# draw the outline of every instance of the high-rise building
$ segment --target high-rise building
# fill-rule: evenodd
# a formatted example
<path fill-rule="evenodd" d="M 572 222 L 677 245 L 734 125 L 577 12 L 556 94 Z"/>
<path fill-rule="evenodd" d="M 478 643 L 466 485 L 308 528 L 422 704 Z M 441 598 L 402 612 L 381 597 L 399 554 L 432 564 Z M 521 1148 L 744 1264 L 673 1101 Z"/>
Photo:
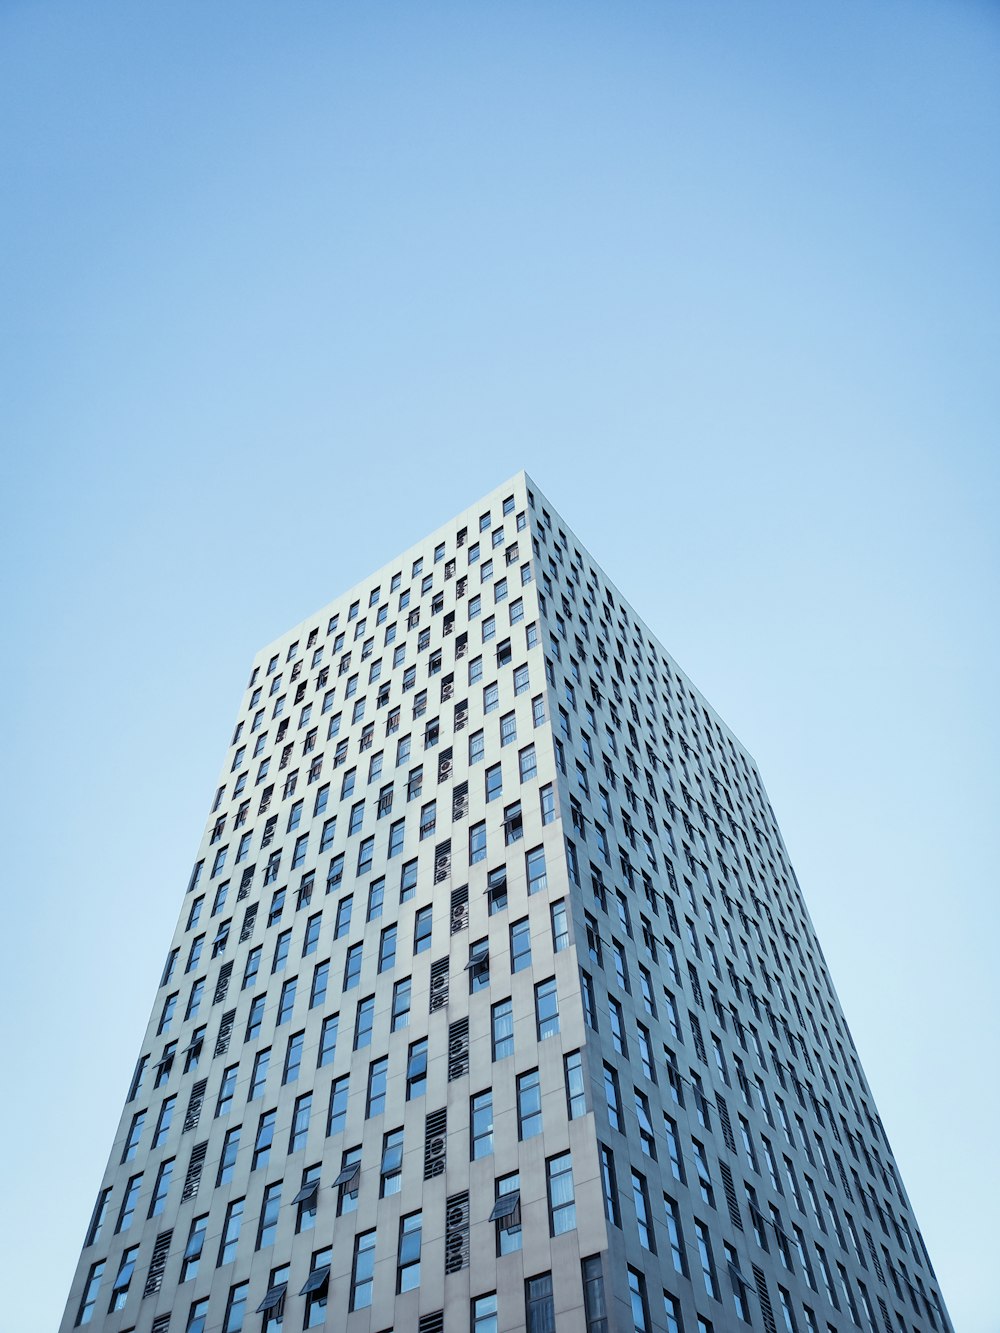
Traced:
<path fill-rule="evenodd" d="M 61 1326 L 144 1333 L 268 1333 L 322 1327 L 369 1333 L 549 1333 L 714 1333 L 746 1327 L 792 1333 L 946 1333 L 949 1318 L 754 762 L 624 600 L 524 473 L 263 650 L 252 667 Z"/>

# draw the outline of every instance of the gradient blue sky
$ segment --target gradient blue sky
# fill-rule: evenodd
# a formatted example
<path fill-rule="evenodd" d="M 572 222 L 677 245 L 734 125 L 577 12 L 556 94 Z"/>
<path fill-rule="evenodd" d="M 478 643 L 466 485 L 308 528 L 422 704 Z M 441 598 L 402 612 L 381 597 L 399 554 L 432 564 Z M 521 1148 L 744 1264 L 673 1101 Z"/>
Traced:
<path fill-rule="evenodd" d="M 57 1324 L 253 651 L 522 466 L 526 468 L 759 761 L 959 1333 L 996 1333 L 997 1063 L 997 423 L 1000 392 L 1000 8 L 986 3 L 564 3 L 7 4 L 0 9 L 0 427 L 3 439 L 6 678 L 4 1066 L 3 1322 L 21 1333 L 51 1333 Z"/>

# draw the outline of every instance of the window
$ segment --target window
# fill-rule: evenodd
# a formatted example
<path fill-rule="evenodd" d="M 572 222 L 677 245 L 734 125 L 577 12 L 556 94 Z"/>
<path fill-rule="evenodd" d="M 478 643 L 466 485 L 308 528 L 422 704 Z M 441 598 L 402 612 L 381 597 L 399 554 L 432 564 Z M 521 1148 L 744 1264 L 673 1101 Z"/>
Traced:
<path fill-rule="evenodd" d="M 542 891 L 547 888 L 547 879 L 544 849 L 540 846 L 530 850 L 526 855 L 526 867 L 528 891 L 529 895 Z"/>
<path fill-rule="evenodd" d="M 276 1026 L 280 1026 L 289 1020 L 293 1011 L 297 987 L 297 978 L 293 978 L 283 983 L 276 1018 Z"/>
<path fill-rule="evenodd" d="M 141 1172 L 129 1178 L 120 1209 L 115 1229 L 115 1234 L 123 1233 L 129 1229 L 132 1222 L 143 1177 Z"/>
<path fill-rule="evenodd" d="M 585 1023 L 595 1032 L 599 1030 L 598 1026 L 595 991 L 592 977 L 581 968 L 580 972 L 581 986 L 581 996 L 584 1012 Z"/>
<path fill-rule="evenodd" d="M 719 1295 L 708 1229 L 702 1222 L 695 1220 L 694 1227 L 705 1288 L 708 1295 L 714 1299 L 719 1300 Z"/>
<path fill-rule="evenodd" d="M 571 1155 L 566 1153 L 547 1160 L 547 1177 L 550 1235 L 554 1237 L 574 1229 L 576 1225 L 576 1214 Z"/>
<path fill-rule="evenodd" d="M 640 1242 L 644 1248 L 655 1253 L 655 1243 L 654 1243 L 645 1177 L 633 1169 L 631 1173 L 631 1179 L 633 1199 Z"/>
<path fill-rule="evenodd" d="M 398 1129 L 386 1133 L 383 1138 L 383 1149 L 380 1168 L 380 1199 L 399 1193 L 401 1189 L 403 1150 L 403 1129 Z"/>
<path fill-rule="evenodd" d="M 474 864 L 486 858 L 486 826 L 484 820 L 470 827 L 469 834 L 469 863 Z"/>
<path fill-rule="evenodd" d="M 555 1328 L 555 1320 L 551 1273 L 546 1273 L 529 1279 L 525 1283 L 526 1333 L 552 1333 Z"/>
<path fill-rule="evenodd" d="M 92 1319 L 101 1280 L 106 1267 L 106 1259 L 92 1264 L 89 1271 L 87 1281 L 85 1285 L 76 1321 L 77 1326 L 88 1324 Z"/>
<path fill-rule="evenodd" d="M 312 1257 L 310 1273 L 299 1295 L 306 1295 L 304 1323 L 306 1329 L 325 1324 L 328 1300 L 330 1271 L 332 1262 L 332 1247 L 315 1252 Z"/>
<path fill-rule="evenodd" d="M 147 1216 L 151 1218 L 160 1214 L 164 1211 L 167 1196 L 171 1182 L 174 1165 L 174 1159 L 167 1159 L 161 1163 L 158 1171 L 154 1190 Z"/>
<path fill-rule="evenodd" d="M 496 1223 L 496 1252 L 498 1256 L 520 1251 L 521 1247 L 521 1221 L 519 1176 L 517 1172 L 496 1178 L 495 1187 L 495 1202 L 489 1220 Z"/>
<path fill-rule="evenodd" d="M 512 973 L 529 968 L 531 964 L 531 947 L 530 924 L 528 918 L 522 918 L 510 926 L 510 943 L 511 969 Z"/>
<path fill-rule="evenodd" d="M 426 1090 L 427 1062 L 427 1053 L 428 1043 L 426 1038 L 413 1042 L 409 1048 L 406 1075 L 406 1101 L 413 1100 L 423 1095 Z"/>
<path fill-rule="evenodd" d="M 218 1095 L 215 1113 L 216 1118 L 226 1113 L 231 1109 L 235 1090 L 239 1065 L 232 1065 L 224 1070 Z M 163 1140 L 169 1123 L 176 1097 L 171 1097 L 164 1104 L 154 1137 L 152 1146 L 157 1147 Z M 167 1113 L 165 1126 L 163 1113 Z M 170 1105 L 168 1113 L 168 1102 Z"/>
<path fill-rule="evenodd" d="M 517 1094 L 519 1139 L 524 1140 L 541 1133 L 542 1121 L 540 1083 L 538 1070 L 534 1069 L 517 1077 Z"/>
<path fill-rule="evenodd" d="M 275 1182 L 265 1188 L 263 1196 L 256 1243 L 255 1248 L 259 1250 L 269 1245 L 273 1244 L 277 1228 L 280 1206 L 282 1182 Z"/>
<path fill-rule="evenodd" d="M 634 1333 L 649 1333 L 650 1329 L 645 1280 L 641 1273 L 628 1267 L 628 1279 L 633 1327 Z"/>
<path fill-rule="evenodd" d="M 570 943 L 567 914 L 565 900 L 561 899 L 551 905 L 550 912 L 553 946 L 553 952 L 559 952 L 568 948 Z"/>
<path fill-rule="evenodd" d="M 382 1114 L 385 1108 L 388 1057 L 381 1057 L 371 1062 L 369 1067 L 368 1086 L 366 1102 L 366 1119 L 370 1119 Z"/>
<path fill-rule="evenodd" d="M 225 1137 L 216 1180 L 217 1187 L 231 1180 L 238 1153 L 240 1141 L 241 1126 L 228 1130 Z"/>
<path fill-rule="evenodd" d="M 271 970 L 272 975 L 284 969 L 288 954 L 291 935 L 291 928 L 280 934 L 276 940 Z"/>
<path fill-rule="evenodd" d="M 352 1271 L 350 1308 L 353 1311 L 371 1307 L 373 1295 L 373 1281 L 376 1235 L 375 1229 L 356 1236 Z"/>
<path fill-rule="evenodd" d="M 374 1008 L 375 1000 L 373 995 L 365 998 L 359 1002 L 356 1014 L 354 1042 L 353 1050 L 357 1050 L 370 1045 L 374 1016 Z"/>
<path fill-rule="evenodd" d="M 266 1166 L 269 1161 L 273 1139 L 276 1116 L 276 1110 L 272 1110 L 261 1115 L 252 1158 L 251 1170 L 255 1170 L 262 1166 Z"/>
<path fill-rule="evenodd" d="M 503 825 L 504 829 L 505 845 L 509 846 L 523 838 L 523 820 L 521 804 L 519 801 L 505 807 Z"/>
<path fill-rule="evenodd" d="M 397 928 L 394 924 L 382 929 L 380 940 L 378 962 L 378 973 L 380 974 L 390 969 L 394 966 L 396 959 Z"/>
<path fill-rule="evenodd" d="M 604 1283 L 600 1256 L 592 1256 L 582 1260 L 582 1273 L 584 1296 L 584 1307 L 587 1333 L 607 1333 L 608 1325 Z"/>
<path fill-rule="evenodd" d="M 244 1211 L 245 1199 L 241 1198 L 229 1202 L 227 1207 L 217 1263 L 218 1267 L 235 1259 Z"/>
<path fill-rule="evenodd" d="M 470 946 L 467 968 L 469 975 L 469 988 L 470 994 L 489 987 L 490 982 L 489 957 L 489 949 L 488 940 L 484 938 L 473 942 Z"/>
<path fill-rule="evenodd" d="M 133 1116 L 130 1128 L 121 1159 L 122 1163 L 134 1159 L 138 1144 L 141 1138 L 147 1112 L 144 1108 L 143 1110 L 136 1112 Z"/>
<path fill-rule="evenodd" d="M 586 1114 L 586 1100 L 581 1051 L 574 1051 L 564 1057 L 564 1066 L 567 1102 L 569 1119 L 578 1118 Z"/>
<path fill-rule="evenodd" d="M 131 1281 L 135 1268 L 140 1246 L 136 1245 L 125 1250 L 122 1255 L 118 1272 L 112 1287 L 112 1296 L 109 1308 L 109 1313 L 118 1311 L 125 1306 Z"/>
<path fill-rule="evenodd" d="M 620 1096 L 617 1072 L 607 1064 L 603 1064 L 604 1084 L 609 1122 L 612 1128 L 624 1132 L 623 1128 Z"/>
<path fill-rule="evenodd" d="M 535 1003 L 537 1035 L 539 1041 L 559 1032 L 558 994 L 554 977 L 537 984 L 535 988 Z"/>
<path fill-rule="evenodd" d="M 472 1333 L 497 1333 L 498 1326 L 497 1319 L 497 1297 L 496 1292 L 474 1298 L 471 1305 L 471 1317 Z"/>
<path fill-rule="evenodd" d="M 330 1136 L 342 1132 L 345 1125 L 349 1091 L 349 1075 L 344 1075 L 332 1081 L 327 1118 L 326 1135 Z"/>
<path fill-rule="evenodd" d="M 409 1020 L 411 1000 L 411 978 L 406 978 L 394 983 L 390 1030 L 395 1031 L 408 1026 Z"/>
<path fill-rule="evenodd" d="M 555 802 L 554 789 L 550 783 L 540 789 L 539 794 L 541 819 L 544 826 L 555 821 Z"/>
<path fill-rule="evenodd" d="M 321 1029 L 317 1064 L 318 1068 L 333 1062 L 335 1055 L 339 1026 L 339 1014 L 333 1014 L 324 1018 Z"/>
<path fill-rule="evenodd" d="M 346 954 L 344 977 L 342 990 L 346 992 L 358 984 L 361 968 L 363 946 L 360 942 L 349 947 Z"/>
<path fill-rule="evenodd" d="M 665 1217 L 674 1269 L 681 1275 L 687 1276 L 687 1266 L 678 1205 L 676 1201 L 664 1194 L 664 1203 Z"/>
<path fill-rule="evenodd" d="M 414 919 L 414 934 L 413 949 L 414 955 L 427 950 L 431 947 L 432 923 L 432 906 L 426 906 L 417 912 Z"/>
<path fill-rule="evenodd" d="M 470 766 L 476 764 L 484 758 L 485 750 L 484 732 L 480 730 L 470 734 L 469 739 L 469 762 Z"/>
<path fill-rule="evenodd" d="M 473 1161 L 493 1153 L 493 1099 L 491 1089 L 473 1096 L 470 1100 L 470 1154 Z"/>
<path fill-rule="evenodd" d="M 487 768 L 485 776 L 485 798 L 488 803 L 502 796 L 502 774 L 501 765 L 497 764 Z"/>
<path fill-rule="evenodd" d="M 512 1001 L 508 998 L 493 1005 L 491 1011 L 492 1058 L 494 1062 L 513 1054 L 514 1049 L 513 1026 L 513 1012 Z"/>
<path fill-rule="evenodd" d="M 519 751 L 519 774 L 521 783 L 525 783 L 535 777 L 537 773 L 537 759 L 535 747 L 532 743 Z"/>
<path fill-rule="evenodd" d="M 609 1022 L 611 1030 L 613 1044 L 617 1052 L 627 1059 L 628 1055 L 627 1044 L 624 1029 L 624 1019 L 622 1007 L 613 997 L 609 996 L 608 1000 L 609 1008 Z"/>
<path fill-rule="evenodd" d="M 500 739 L 501 747 L 504 747 L 515 742 L 517 737 L 516 726 L 516 716 L 514 712 L 509 712 L 502 717 L 500 721 Z"/>
<path fill-rule="evenodd" d="M 266 1048 L 257 1052 L 255 1056 L 248 1094 L 248 1102 L 255 1100 L 262 1095 L 268 1073 L 270 1057 L 270 1048 Z"/>
<path fill-rule="evenodd" d="M 397 1292 L 402 1293 L 420 1287 L 420 1263 L 422 1228 L 422 1214 L 418 1212 L 400 1218 L 397 1267 Z"/>

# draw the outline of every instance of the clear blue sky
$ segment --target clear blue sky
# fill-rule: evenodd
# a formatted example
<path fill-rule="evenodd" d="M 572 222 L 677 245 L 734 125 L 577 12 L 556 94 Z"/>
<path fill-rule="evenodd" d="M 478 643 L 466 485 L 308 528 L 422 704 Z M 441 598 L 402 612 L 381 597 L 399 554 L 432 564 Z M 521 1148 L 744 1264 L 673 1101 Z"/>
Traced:
<path fill-rule="evenodd" d="M 0 428 L 4 445 L 5 899 L 3 992 L 4 1322 L 21 1333 L 52 1333 L 61 1310 L 253 651 L 523 465 L 759 760 L 959 1333 L 996 1333 L 997 1061 L 997 427 L 1000 386 L 1000 9 L 989 3 L 569 3 L 7 4 L 0 10 Z"/>

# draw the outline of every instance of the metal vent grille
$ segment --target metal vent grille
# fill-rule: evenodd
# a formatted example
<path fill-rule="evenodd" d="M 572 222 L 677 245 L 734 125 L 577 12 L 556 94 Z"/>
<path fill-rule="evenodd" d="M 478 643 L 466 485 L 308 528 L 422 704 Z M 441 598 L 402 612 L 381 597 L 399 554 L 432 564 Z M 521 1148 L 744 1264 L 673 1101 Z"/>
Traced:
<path fill-rule="evenodd" d="M 197 1125 L 199 1120 L 207 1084 L 207 1079 L 201 1079 L 192 1086 L 182 1132 L 192 1131 Z"/>
<path fill-rule="evenodd" d="M 446 1157 L 447 1109 L 443 1109 L 427 1115 L 425 1125 L 425 1146 L 424 1179 L 429 1180 L 443 1173 L 445 1169 Z"/>
<path fill-rule="evenodd" d="M 467 928 L 469 920 L 469 892 L 468 885 L 463 885 L 453 890 L 451 896 L 450 933 L 454 935 Z"/>
<path fill-rule="evenodd" d="M 432 1013 L 447 1006 L 449 995 L 449 959 L 446 957 L 435 962 L 431 967 L 430 980 L 430 995 L 429 1008 Z"/>
<path fill-rule="evenodd" d="M 245 912 L 244 919 L 239 938 L 240 943 L 248 941 L 251 937 L 254 929 L 256 917 L 259 906 L 255 903 L 248 906 Z"/>
<path fill-rule="evenodd" d="M 182 1193 L 182 1201 L 193 1199 L 197 1195 L 208 1145 L 206 1141 L 193 1146 Z"/>
<path fill-rule="evenodd" d="M 743 1230 L 743 1226 L 731 1171 L 727 1164 L 720 1161 L 719 1165 L 731 1223 L 735 1229 Z"/>
<path fill-rule="evenodd" d="M 766 1333 L 777 1333 L 777 1328 L 763 1270 L 756 1265 L 752 1265 L 761 1310 L 762 1318 Z"/>
<path fill-rule="evenodd" d="M 716 1092 L 715 1098 L 726 1146 L 731 1152 L 737 1151 L 727 1104 L 721 1093 Z"/>
<path fill-rule="evenodd" d="M 227 1053 L 236 1015 L 236 1009 L 230 1009 L 223 1014 L 214 1052 L 215 1056 L 221 1056 Z"/>
<path fill-rule="evenodd" d="M 434 864 L 434 884 L 440 883 L 450 876 L 451 870 L 451 840 L 449 839 L 438 844 L 435 851 Z"/>
<path fill-rule="evenodd" d="M 469 1019 L 466 1017 L 451 1024 L 449 1030 L 448 1063 L 448 1080 L 453 1081 L 468 1073 L 469 1067 Z"/>
<path fill-rule="evenodd" d="M 448 1197 L 446 1208 L 446 1235 L 445 1268 L 446 1275 L 456 1273 L 469 1266 L 470 1258 L 470 1216 L 468 1191 Z"/>
<path fill-rule="evenodd" d="M 453 791 L 452 804 L 452 817 L 454 821 L 462 820 L 468 813 L 469 806 L 468 789 L 468 781 L 457 783 Z"/>
<path fill-rule="evenodd" d="M 221 1003 L 226 997 L 233 968 L 233 962 L 229 961 L 221 966 L 215 989 L 213 1000 L 213 1004 Z"/>
<path fill-rule="evenodd" d="M 170 1229 L 158 1234 L 154 1246 L 143 1294 L 144 1298 L 157 1293 L 160 1289 L 174 1230 Z"/>

